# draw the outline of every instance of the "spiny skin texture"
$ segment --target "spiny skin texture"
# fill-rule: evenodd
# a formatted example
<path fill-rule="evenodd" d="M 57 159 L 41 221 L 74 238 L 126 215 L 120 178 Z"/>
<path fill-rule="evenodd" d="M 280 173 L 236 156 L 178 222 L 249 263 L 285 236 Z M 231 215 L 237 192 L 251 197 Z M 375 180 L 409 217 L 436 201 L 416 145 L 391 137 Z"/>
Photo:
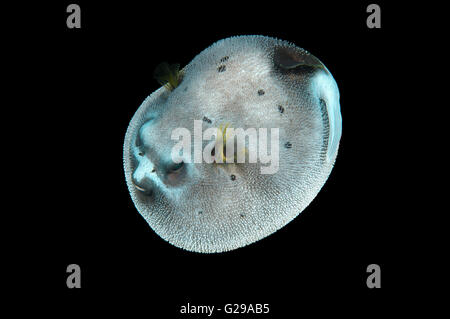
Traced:
<path fill-rule="evenodd" d="M 131 121 L 126 134 L 124 146 L 124 165 L 126 181 L 133 201 L 137 209 L 156 233 L 175 246 L 191 251 L 209 253 L 229 251 L 257 241 L 273 233 L 294 219 L 315 197 L 330 174 L 337 154 L 341 131 L 341 120 L 338 88 L 332 76 L 319 60 L 305 51 L 285 41 L 262 36 L 239 36 L 218 41 L 195 57 L 185 68 L 182 83 L 172 91 L 162 87 L 150 95 L 139 108 Z M 172 130 L 181 126 L 194 132 L 194 120 L 203 120 L 203 130 L 229 122 L 233 128 L 279 128 L 279 171 L 273 175 L 260 173 L 261 163 L 212 164 L 202 163 L 186 163 L 174 173 L 172 169 L 171 150 L 176 142 L 170 139 Z M 203 149 L 210 141 L 203 141 Z"/>

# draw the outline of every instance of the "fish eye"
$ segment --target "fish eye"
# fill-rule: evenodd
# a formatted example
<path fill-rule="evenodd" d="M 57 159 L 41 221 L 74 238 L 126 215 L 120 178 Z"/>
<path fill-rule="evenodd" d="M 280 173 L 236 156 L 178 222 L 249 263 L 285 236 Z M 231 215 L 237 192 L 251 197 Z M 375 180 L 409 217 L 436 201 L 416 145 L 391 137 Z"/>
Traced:
<path fill-rule="evenodd" d="M 178 171 L 184 166 L 184 162 L 182 161 L 183 162 L 173 164 L 169 169 L 169 172 L 174 172 Z"/>

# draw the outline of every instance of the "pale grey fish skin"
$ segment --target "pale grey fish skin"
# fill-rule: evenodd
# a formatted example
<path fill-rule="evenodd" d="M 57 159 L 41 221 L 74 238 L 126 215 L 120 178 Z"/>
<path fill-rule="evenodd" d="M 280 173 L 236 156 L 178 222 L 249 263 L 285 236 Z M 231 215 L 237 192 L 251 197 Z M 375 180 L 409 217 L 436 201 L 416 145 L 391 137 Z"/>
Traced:
<path fill-rule="evenodd" d="M 316 57 L 288 42 L 264 36 L 237 36 L 218 41 L 197 55 L 184 69 L 184 77 L 179 86 L 172 91 L 167 90 L 164 86 L 152 93 L 141 105 L 130 122 L 124 141 L 124 167 L 126 182 L 132 199 L 138 211 L 161 238 L 178 247 L 192 252 L 215 253 L 233 250 L 263 239 L 286 225 L 302 212 L 316 196 L 326 181 L 333 167 L 338 152 L 342 126 L 338 87 L 330 72 Z M 173 128 L 184 127 L 193 132 L 194 120 L 204 120 L 203 129 L 229 123 L 235 128 L 280 128 L 279 168 L 276 174 L 260 174 L 260 164 L 229 164 L 185 163 L 173 179 L 167 172 L 171 164 L 171 149 L 176 142 L 170 139 Z M 203 147 L 209 142 L 204 140 Z"/>

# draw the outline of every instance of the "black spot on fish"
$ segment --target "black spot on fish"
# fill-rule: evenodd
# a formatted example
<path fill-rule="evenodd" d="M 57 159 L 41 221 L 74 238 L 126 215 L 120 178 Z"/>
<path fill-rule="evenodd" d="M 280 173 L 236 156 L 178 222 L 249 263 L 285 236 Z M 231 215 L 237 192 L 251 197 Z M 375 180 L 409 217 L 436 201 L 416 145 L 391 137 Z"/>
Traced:
<path fill-rule="evenodd" d="M 261 96 L 265 94 L 265 91 L 261 89 L 259 90 L 258 91 L 258 95 Z"/>
<path fill-rule="evenodd" d="M 212 122 L 210 119 L 205 116 L 203 117 L 203 121 L 207 122 L 207 123 L 211 124 Z"/>
<path fill-rule="evenodd" d="M 219 66 L 217 70 L 219 71 L 217 72 L 224 72 L 226 70 L 226 66 L 224 65 L 220 65 L 222 66 Z"/>
<path fill-rule="evenodd" d="M 290 149 L 292 146 L 293 145 L 289 142 L 287 142 L 283 145 L 287 148 Z"/>
<path fill-rule="evenodd" d="M 220 61 L 221 63 L 226 62 L 229 58 L 229 56 L 225 56 L 221 58 Z"/>
<path fill-rule="evenodd" d="M 230 176 L 232 181 L 236 180 L 236 176 L 233 174 Z"/>
<path fill-rule="evenodd" d="M 278 109 L 280 113 L 284 113 L 284 109 L 285 110 L 283 106 L 282 105 L 278 105 Z"/>
<path fill-rule="evenodd" d="M 240 214 L 240 218 L 241 216 L 242 218 L 246 216 L 244 214 Z"/>

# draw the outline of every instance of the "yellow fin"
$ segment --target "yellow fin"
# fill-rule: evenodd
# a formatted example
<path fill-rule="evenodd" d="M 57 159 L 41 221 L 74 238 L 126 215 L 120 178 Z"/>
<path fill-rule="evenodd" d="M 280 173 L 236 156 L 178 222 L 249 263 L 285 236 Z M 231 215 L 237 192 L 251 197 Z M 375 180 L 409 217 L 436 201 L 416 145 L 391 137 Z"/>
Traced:
<path fill-rule="evenodd" d="M 183 70 L 179 70 L 180 66 L 179 64 L 172 64 L 170 65 L 166 62 L 161 62 L 155 69 L 154 73 L 154 77 L 160 84 L 165 86 L 169 90 L 171 91 L 177 87 L 181 83 L 183 76 Z"/>

